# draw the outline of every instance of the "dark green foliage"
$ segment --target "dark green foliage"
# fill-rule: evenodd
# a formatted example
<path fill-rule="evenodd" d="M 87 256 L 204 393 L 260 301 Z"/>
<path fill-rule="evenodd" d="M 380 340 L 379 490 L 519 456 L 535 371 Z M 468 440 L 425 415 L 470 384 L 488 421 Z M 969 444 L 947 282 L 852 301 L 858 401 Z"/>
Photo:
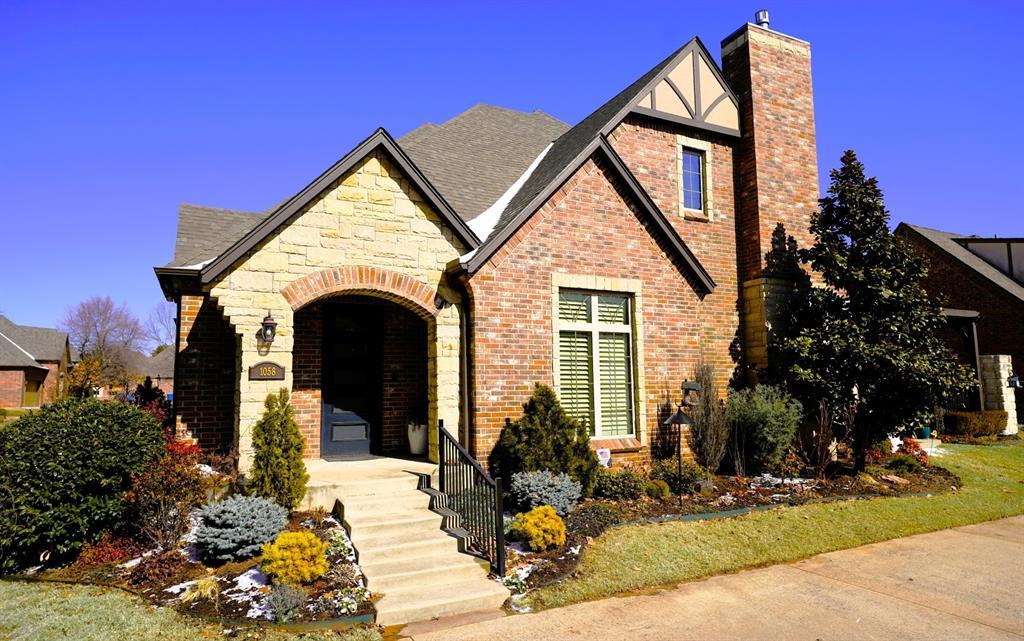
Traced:
<path fill-rule="evenodd" d="M 265 402 L 265 412 L 253 428 L 254 459 L 249 478 L 248 491 L 252 494 L 274 499 L 278 504 L 290 509 L 296 508 L 305 495 L 308 476 L 302 457 L 304 440 L 294 419 L 294 412 L 289 400 L 288 390 L 282 388 L 277 395 L 269 394 Z"/>
<path fill-rule="evenodd" d="M 655 499 L 665 499 L 671 497 L 671 491 L 668 485 L 664 480 L 659 479 L 649 481 L 645 487 L 645 492 L 648 497 Z"/>
<path fill-rule="evenodd" d="M 726 452 L 729 439 L 729 429 L 726 417 L 726 409 L 720 398 L 720 392 L 716 379 L 714 366 L 706 363 L 702 363 L 697 366 L 695 373 L 696 382 L 702 387 L 695 405 L 687 410 L 692 420 L 689 426 L 693 453 L 698 463 L 711 472 L 717 470 Z"/>
<path fill-rule="evenodd" d="M 902 473 L 918 473 L 922 471 L 923 467 L 922 463 L 916 458 L 909 454 L 895 454 L 888 460 L 886 464 L 888 468 L 894 471 Z"/>
<path fill-rule="evenodd" d="M 945 431 L 952 435 L 974 437 L 998 435 L 1005 429 L 1007 423 L 1007 412 L 1002 410 L 988 410 L 971 412 L 961 411 L 948 411 L 943 414 L 943 426 Z"/>
<path fill-rule="evenodd" d="M 235 495 L 222 501 L 209 504 L 198 510 L 202 520 L 196 534 L 196 547 L 205 561 L 213 563 L 220 563 L 245 559 L 257 554 L 263 544 L 273 541 L 287 524 L 288 511 L 267 498 Z"/>
<path fill-rule="evenodd" d="M 844 426 L 853 440 L 856 470 L 862 470 L 869 445 L 888 435 L 927 421 L 935 406 L 962 395 L 974 384 L 969 371 L 958 363 L 935 334 L 945 322 L 938 303 L 929 298 L 922 284 L 927 272 L 924 261 L 888 230 L 889 216 L 875 178 L 866 178 L 864 168 L 852 151 L 844 153 L 841 168 L 832 171 L 828 195 L 820 200 L 820 210 L 812 216 L 811 229 L 816 239 L 814 246 L 800 251 L 801 260 L 820 274 L 825 286 L 800 288 L 771 339 L 773 374 L 808 408 L 816 408 L 822 399 L 835 408 L 858 404 L 851 425 Z"/>
<path fill-rule="evenodd" d="M 595 454 L 590 447 L 590 436 L 586 426 L 564 412 L 553 389 L 538 383 L 531 398 L 524 406 L 524 415 L 520 420 L 506 425 L 496 446 L 489 457 L 491 469 L 496 476 L 509 480 L 516 472 L 546 470 L 567 473 L 581 485 L 583 496 L 591 496 L 599 464 Z"/>
<path fill-rule="evenodd" d="M 644 475 L 629 469 L 617 471 L 601 468 L 598 473 L 593 493 L 594 497 L 616 500 L 632 500 L 640 498 L 644 493 L 647 480 Z"/>
<path fill-rule="evenodd" d="M 131 485 L 132 475 L 141 472 L 147 464 L 163 455 L 165 442 L 161 426 L 154 417 L 129 404 L 94 400 L 65 400 L 45 406 L 0 428 L 0 567 L 9 570 L 40 561 L 40 555 L 47 554 L 58 560 L 78 551 L 84 543 L 95 541 L 104 531 L 117 531 L 125 525 L 128 516 L 124 496 Z"/>
<path fill-rule="evenodd" d="M 752 472 L 778 472 L 784 456 L 793 443 L 802 414 L 800 403 L 778 388 L 767 385 L 758 385 L 752 388 L 730 392 L 727 411 L 727 416 L 731 434 L 731 447 L 737 474 L 743 475 Z"/>
<path fill-rule="evenodd" d="M 698 493 L 700 489 L 700 482 L 708 478 L 707 472 L 697 464 L 691 461 L 683 460 L 681 464 L 681 470 L 677 470 L 677 461 L 663 460 L 654 464 L 650 475 L 652 480 L 665 482 L 672 494 L 681 495 Z"/>
<path fill-rule="evenodd" d="M 568 530 L 579 537 L 596 537 L 612 526 L 622 521 L 624 512 L 615 504 L 593 501 L 582 504 L 570 514 L 566 522 Z"/>
<path fill-rule="evenodd" d="M 560 516 L 565 516 L 575 507 L 581 496 L 580 484 L 566 474 L 555 474 L 546 470 L 530 472 L 520 472 L 513 475 L 509 488 L 509 494 L 513 504 L 521 511 L 528 511 L 544 505 L 550 505 Z"/>

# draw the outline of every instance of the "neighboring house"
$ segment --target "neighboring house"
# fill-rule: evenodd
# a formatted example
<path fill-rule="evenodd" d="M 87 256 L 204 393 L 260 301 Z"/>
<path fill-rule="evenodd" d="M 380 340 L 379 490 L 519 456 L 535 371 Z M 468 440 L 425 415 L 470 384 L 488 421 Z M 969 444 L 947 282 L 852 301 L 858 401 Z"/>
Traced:
<path fill-rule="evenodd" d="M 950 323 L 944 335 L 947 343 L 964 363 L 978 370 L 980 357 L 988 355 L 1007 355 L 1011 357 L 1012 371 L 1024 377 L 1024 238 L 988 238 L 954 233 L 901 223 L 894 232 L 928 260 L 929 272 L 924 285 L 930 294 L 941 299 Z M 1016 394 L 1016 408 L 1024 408 L 1024 391 L 1018 390 Z"/>
<path fill-rule="evenodd" d="M 124 394 L 133 392 L 137 384 L 141 383 L 148 377 L 152 380 L 153 386 L 162 390 L 164 394 L 170 396 L 173 392 L 175 352 L 173 348 L 167 348 L 152 357 L 135 350 L 125 350 L 118 357 L 123 363 L 128 382 L 126 386 L 101 386 L 97 391 L 97 397 L 103 399 L 115 398 Z"/>
<path fill-rule="evenodd" d="M 4 316 L 0 315 L 0 408 L 34 408 L 56 400 L 64 391 L 65 378 L 71 363 L 68 338 L 65 333 L 55 329 L 17 325 Z"/>
<path fill-rule="evenodd" d="M 723 389 L 742 356 L 763 366 L 768 320 L 790 283 L 764 271 L 773 232 L 780 223 L 801 247 L 811 243 L 807 225 L 819 198 L 809 44 L 749 23 L 722 41 L 722 69 L 695 37 L 573 127 L 539 111 L 521 112 L 480 104 L 441 124 L 427 123 L 397 140 L 380 128 L 302 190 L 268 211 L 254 213 L 182 204 L 173 261 L 155 269 L 166 297 L 177 303 L 179 331 L 174 379 L 177 423 L 208 448 L 239 448 L 243 470 L 252 461 L 251 429 L 269 392 L 288 387 L 310 458 L 340 458 L 366 447 L 375 454 L 406 454 L 406 424 L 428 423 L 433 447 L 439 420 L 484 462 L 507 419 L 518 419 L 536 381 L 554 386 L 568 411 L 588 423 L 595 448 L 610 448 L 615 463 L 646 460 L 652 448 L 670 438 L 663 423 L 700 360 L 713 363 Z M 273 342 L 262 340 L 262 324 L 268 313 L 277 324 Z"/>

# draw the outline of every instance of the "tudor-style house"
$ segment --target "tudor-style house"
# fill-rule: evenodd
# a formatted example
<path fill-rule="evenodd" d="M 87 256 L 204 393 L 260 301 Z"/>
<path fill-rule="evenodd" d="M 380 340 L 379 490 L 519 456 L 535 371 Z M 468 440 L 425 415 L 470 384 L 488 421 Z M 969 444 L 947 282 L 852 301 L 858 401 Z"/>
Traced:
<path fill-rule="evenodd" d="M 541 111 L 523 112 L 479 104 L 441 124 L 428 123 L 398 138 L 379 128 L 295 195 L 263 212 L 246 212 L 182 204 L 173 261 L 156 269 L 164 294 L 178 306 L 179 332 L 174 376 L 176 424 L 207 448 L 238 449 L 243 470 L 252 458 L 251 429 L 269 392 L 288 387 L 310 459 L 343 459 L 364 454 L 407 455 L 407 424 L 428 424 L 433 449 L 439 420 L 480 460 L 485 462 L 507 418 L 516 420 L 536 381 L 554 386 L 567 410 L 590 426 L 594 447 L 611 449 L 613 463 L 644 459 L 660 437 L 666 404 L 678 402 L 680 386 L 701 359 L 714 364 L 724 386 L 742 356 L 762 366 L 773 302 L 790 284 L 764 270 L 773 232 L 780 223 L 801 247 L 809 244 L 807 224 L 819 198 L 809 44 L 760 25 L 746 24 L 721 42 L 721 67 L 696 37 L 652 67 L 573 127 Z"/>

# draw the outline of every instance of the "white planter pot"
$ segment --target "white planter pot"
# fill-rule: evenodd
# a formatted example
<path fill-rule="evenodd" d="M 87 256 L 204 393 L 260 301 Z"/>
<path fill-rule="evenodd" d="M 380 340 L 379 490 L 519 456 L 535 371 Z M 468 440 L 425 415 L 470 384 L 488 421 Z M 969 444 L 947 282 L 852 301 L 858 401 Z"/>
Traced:
<path fill-rule="evenodd" d="M 427 450 L 428 438 L 427 427 L 425 424 L 421 425 L 417 425 L 413 423 L 409 423 L 408 428 L 408 434 L 410 453 L 413 455 L 424 455 Z"/>

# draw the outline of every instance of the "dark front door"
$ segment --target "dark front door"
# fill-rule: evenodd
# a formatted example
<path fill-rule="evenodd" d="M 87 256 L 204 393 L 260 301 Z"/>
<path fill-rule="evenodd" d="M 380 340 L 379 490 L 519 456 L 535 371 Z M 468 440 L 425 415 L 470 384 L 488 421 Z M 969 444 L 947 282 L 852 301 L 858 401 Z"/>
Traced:
<path fill-rule="evenodd" d="M 380 323 L 373 307 L 355 304 L 325 305 L 323 330 L 324 344 L 323 358 L 321 456 L 325 459 L 360 458 L 379 451 L 381 414 L 382 376 L 381 364 L 382 358 Z"/>

